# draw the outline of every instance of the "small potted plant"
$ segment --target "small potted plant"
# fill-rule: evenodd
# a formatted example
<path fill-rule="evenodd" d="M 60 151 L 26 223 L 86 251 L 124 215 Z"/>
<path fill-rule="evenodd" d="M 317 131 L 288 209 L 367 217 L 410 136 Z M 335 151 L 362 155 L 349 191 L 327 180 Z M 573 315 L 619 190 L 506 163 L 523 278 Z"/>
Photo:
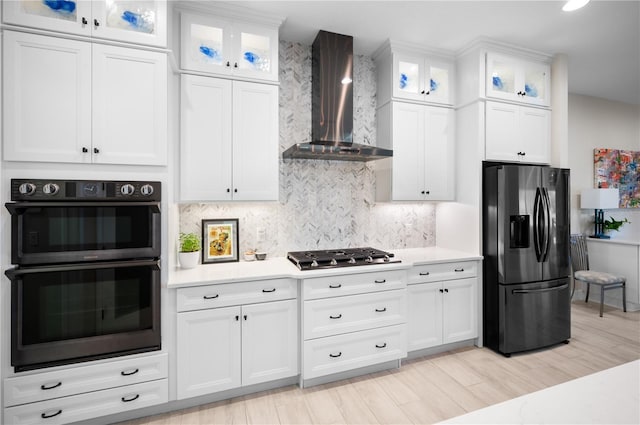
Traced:
<path fill-rule="evenodd" d="M 178 256 L 181 268 L 193 268 L 197 266 L 200 255 L 201 244 L 198 236 L 194 233 L 180 233 L 179 240 L 180 244 L 180 248 Z"/>
<path fill-rule="evenodd" d="M 608 232 L 614 230 L 619 232 L 620 227 L 621 227 L 626 223 L 630 223 L 626 217 L 622 220 L 616 220 L 612 217 L 610 217 L 610 220 L 605 220 L 604 223 L 604 228 L 605 232 Z"/>

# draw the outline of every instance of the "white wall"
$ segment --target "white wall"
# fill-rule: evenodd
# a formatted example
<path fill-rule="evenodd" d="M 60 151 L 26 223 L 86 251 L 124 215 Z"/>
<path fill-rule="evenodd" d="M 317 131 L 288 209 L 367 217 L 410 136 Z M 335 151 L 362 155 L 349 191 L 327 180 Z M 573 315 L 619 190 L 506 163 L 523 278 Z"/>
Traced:
<path fill-rule="evenodd" d="M 583 95 L 569 94 L 569 166 L 571 170 L 571 203 L 572 207 L 571 226 L 572 233 L 583 232 L 587 233 L 592 232 L 593 210 L 579 210 L 580 200 L 579 195 L 583 189 L 594 187 L 594 159 L 593 154 L 594 148 L 608 148 L 640 151 L 640 106 L 611 101 Z M 611 216 L 618 220 L 626 217 L 632 222 L 623 226 L 619 232 L 611 232 L 611 238 L 640 240 L 640 209 L 618 209 L 605 211 L 605 217 Z"/>

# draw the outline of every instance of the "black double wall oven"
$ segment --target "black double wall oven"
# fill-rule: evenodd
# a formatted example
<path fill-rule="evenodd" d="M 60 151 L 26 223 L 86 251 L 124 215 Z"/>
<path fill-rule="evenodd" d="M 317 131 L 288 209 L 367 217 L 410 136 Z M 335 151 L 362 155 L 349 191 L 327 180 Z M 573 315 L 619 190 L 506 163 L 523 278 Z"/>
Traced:
<path fill-rule="evenodd" d="M 11 184 L 11 202 L 5 204 L 11 215 L 11 260 L 16 267 L 5 272 L 11 283 L 11 363 L 16 371 L 20 371 L 156 350 L 161 346 L 160 324 L 161 182 L 136 182 L 84 180 L 80 181 L 12 179 Z"/>

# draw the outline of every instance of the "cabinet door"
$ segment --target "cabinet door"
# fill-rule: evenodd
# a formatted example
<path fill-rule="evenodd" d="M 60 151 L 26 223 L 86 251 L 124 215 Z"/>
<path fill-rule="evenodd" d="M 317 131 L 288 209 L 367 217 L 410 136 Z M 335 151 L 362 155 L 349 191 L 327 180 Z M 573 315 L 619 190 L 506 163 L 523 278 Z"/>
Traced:
<path fill-rule="evenodd" d="M 452 65 L 441 61 L 427 60 L 425 64 L 426 75 L 423 85 L 426 95 L 424 99 L 428 102 L 451 105 L 453 102 L 453 84 L 454 78 Z"/>
<path fill-rule="evenodd" d="M 549 64 L 530 62 L 522 62 L 522 79 L 523 79 L 521 91 L 525 94 L 521 95 L 521 100 L 526 103 L 548 106 L 550 105 L 550 68 Z"/>
<path fill-rule="evenodd" d="M 442 288 L 441 282 L 417 284 L 408 286 L 408 351 L 410 351 L 432 347 L 442 344 L 443 297 L 441 292 Z"/>
<path fill-rule="evenodd" d="M 205 16 L 200 16 L 182 13 L 181 18 L 181 67 L 184 69 L 221 74 L 230 74 L 232 70 L 231 66 L 232 56 L 231 27 L 228 22 Z"/>
<path fill-rule="evenodd" d="M 251 24 L 239 23 L 234 23 L 233 28 L 233 49 L 232 66 L 234 74 L 243 76 L 278 81 L 278 30 Z"/>
<path fill-rule="evenodd" d="M 519 107 L 516 105 L 486 101 L 486 111 L 485 160 L 508 161 L 520 161 L 520 156 L 518 152 L 522 153 L 520 143 L 520 138 L 518 125 L 519 117 Z"/>
<path fill-rule="evenodd" d="M 93 44 L 93 162 L 98 163 L 112 164 L 167 165 L 167 54 L 113 46 Z"/>
<path fill-rule="evenodd" d="M 491 54 L 487 54 L 486 69 L 486 95 L 489 97 L 511 100 L 518 100 L 517 92 L 520 91 L 519 83 L 517 75 L 518 71 L 518 60 L 506 56 Z"/>
<path fill-rule="evenodd" d="M 234 81 L 233 87 L 233 200 L 278 200 L 279 178 L 279 159 L 278 150 L 279 146 L 278 119 L 278 87 L 273 85 Z"/>
<path fill-rule="evenodd" d="M 182 399 L 234 388 L 241 386 L 241 337 L 240 306 L 178 313 L 177 315 L 177 398 Z"/>
<path fill-rule="evenodd" d="M 424 187 L 426 200 L 454 200 L 454 177 L 455 173 L 454 150 L 455 139 L 454 128 L 454 110 L 446 108 L 425 106 L 425 113 L 425 183 Z"/>
<path fill-rule="evenodd" d="M 60 162 L 89 162 L 91 158 L 89 151 L 91 144 L 91 44 L 83 42 L 10 31 L 3 31 L 3 88 L 4 92 L 3 101 L 3 147 L 4 160 Z M 21 2 L 4 2 L 5 7 L 8 3 L 25 3 Z M 83 146 L 88 152 L 83 154 Z"/>
<path fill-rule="evenodd" d="M 531 163 L 539 163 L 546 164 L 550 163 L 550 126 L 551 114 L 549 110 L 526 107 L 521 107 L 519 114 L 519 127 L 518 131 L 521 141 L 522 160 Z"/>
<path fill-rule="evenodd" d="M 93 5 L 91 27 L 92 25 L 92 36 L 96 37 L 157 46 L 166 46 L 167 40 L 167 0 L 93 0 Z"/>
<path fill-rule="evenodd" d="M 425 148 L 424 144 L 425 136 L 424 106 L 400 102 L 393 102 L 392 121 L 392 133 L 394 154 L 393 159 L 392 186 L 393 200 L 424 200 L 424 195 L 420 193 L 425 190 L 424 185 Z"/>
<path fill-rule="evenodd" d="M 415 100 L 424 101 L 425 97 L 425 67 L 424 58 L 420 56 L 415 56 L 393 53 L 393 96 L 399 98 L 411 100 Z"/>
<path fill-rule="evenodd" d="M 180 199 L 186 201 L 231 200 L 232 148 L 231 120 L 232 82 L 228 80 L 182 74 L 181 79 L 181 86 Z"/>
<path fill-rule="evenodd" d="M 3 13 L 3 22 L 10 24 L 21 25 L 46 30 L 50 30 L 83 35 L 90 36 L 92 27 L 91 22 L 92 15 L 91 10 L 92 2 L 88 0 L 44 1 L 13 0 L 13 1 L 2 1 Z"/>
<path fill-rule="evenodd" d="M 444 290 L 443 297 L 443 344 L 476 338 L 478 333 L 477 324 L 477 277 L 443 282 L 442 286 Z"/>
<path fill-rule="evenodd" d="M 297 375 L 299 373 L 298 358 L 299 345 L 298 340 L 297 300 L 294 299 L 242 306 L 242 385 L 245 386 Z"/>

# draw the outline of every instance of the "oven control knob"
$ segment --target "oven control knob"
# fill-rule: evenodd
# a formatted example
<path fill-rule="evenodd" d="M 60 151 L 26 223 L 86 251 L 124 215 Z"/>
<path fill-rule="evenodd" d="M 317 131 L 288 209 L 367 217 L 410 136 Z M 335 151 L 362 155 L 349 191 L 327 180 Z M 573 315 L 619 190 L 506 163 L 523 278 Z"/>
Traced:
<path fill-rule="evenodd" d="M 130 196 L 134 194 L 135 190 L 134 186 L 130 184 L 125 184 L 121 186 L 121 194 L 126 196 Z"/>
<path fill-rule="evenodd" d="M 32 183 L 23 183 L 19 186 L 18 190 L 20 194 L 25 195 L 32 195 L 35 193 L 36 189 L 36 185 Z"/>
<path fill-rule="evenodd" d="M 153 194 L 154 193 L 154 189 L 152 185 L 148 184 L 144 184 L 140 189 L 141 193 L 145 196 L 149 196 Z"/>
<path fill-rule="evenodd" d="M 54 195 L 58 193 L 60 188 L 58 184 L 52 183 L 48 183 L 43 186 L 43 192 L 48 195 Z"/>

